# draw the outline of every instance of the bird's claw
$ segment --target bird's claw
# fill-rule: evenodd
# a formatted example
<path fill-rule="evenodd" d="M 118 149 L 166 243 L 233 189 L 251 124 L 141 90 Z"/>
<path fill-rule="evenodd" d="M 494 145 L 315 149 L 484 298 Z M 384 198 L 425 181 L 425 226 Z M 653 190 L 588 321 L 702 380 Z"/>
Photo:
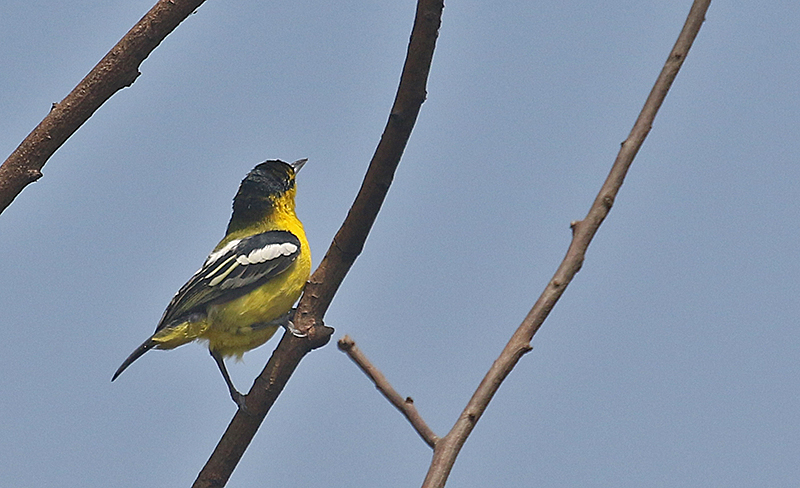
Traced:
<path fill-rule="evenodd" d="M 283 324 L 287 331 L 288 331 L 294 336 L 300 338 L 304 338 L 308 336 L 308 334 L 300 331 L 299 329 L 295 327 L 294 323 L 290 320 L 288 320 Z"/>

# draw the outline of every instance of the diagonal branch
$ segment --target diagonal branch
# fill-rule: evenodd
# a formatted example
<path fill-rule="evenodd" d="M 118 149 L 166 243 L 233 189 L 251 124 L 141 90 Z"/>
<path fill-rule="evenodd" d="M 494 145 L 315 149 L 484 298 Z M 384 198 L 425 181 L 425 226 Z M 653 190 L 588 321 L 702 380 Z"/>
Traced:
<path fill-rule="evenodd" d="M 360 350 L 349 336 L 346 335 L 338 341 L 338 348 L 345 352 L 373 382 L 378 390 L 383 394 L 386 399 L 402 413 L 429 447 L 434 448 L 439 438 L 425 422 L 415 407 L 411 397 L 404 398 L 394 389 L 386 378 L 368 359 Z"/>
<path fill-rule="evenodd" d="M 155 6 L 137 23 L 60 103 L 54 104 L 50 112 L 22 142 L 0 167 L 0 214 L 27 185 L 39 179 L 42 175 L 41 171 L 46 162 L 65 141 L 108 99 L 119 90 L 132 84 L 139 75 L 138 67 L 169 33 L 202 4 L 205 0 L 159 0 Z"/>
<path fill-rule="evenodd" d="M 442 0 L 418 0 L 416 15 L 407 54 L 395 100 L 385 128 L 370 164 L 359 192 L 344 222 L 335 237 L 322 262 L 311 278 L 304 293 L 313 299 L 302 299 L 298 307 L 298 316 L 302 318 L 300 327 L 313 325 L 315 318 L 322 318 L 345 276 L 362 249 L 367 236 L 375 220 L 387 193 L 422 104 L 427 96 L 426 85 L 444 5 Z"/>
<path fill-rule="evenodd" d="M 680 34 L 628 137 L 624 142 L 606 180 L 600 190 L 585 219 L 572 223 L 573 238 L 564 259 L 543 292 L 484 378 L 449 433 L 436 444 L 432 461 L 422 488 L 441 488 L 445 484 L 459 451 L 501 384 L 522 356 L 531 349 L 530 341 L 582 265 L 587 248 L 599 227 L 610 210 L 627 172 L 650 129 L 657 112 L 665 98 L 704 20 L 711 0 L 695 0 Z"/>
<path fill-rule="evenodd" d="M 323 325 L 323 317 L 341 283 L 360 252 L 384 200 L 426 95 L 426 85 L 444 6 L 442 0 L 419 0 L 405 63 L 394 103 L 388 121 L 372 159 L 359 192 L 346 218 L 318 268 L 311 277 L 299 304 L 294 323 L 308 337 L 300 338 L 285 333 L 269 361 L 249 392 L 246 399 L 248 412 L 238 411 L 193 485 L 194 488 L 219 487 L 224 486 L 266 415 L 300 361 L 308 352 L 327 343 L 334 330 Z"/>

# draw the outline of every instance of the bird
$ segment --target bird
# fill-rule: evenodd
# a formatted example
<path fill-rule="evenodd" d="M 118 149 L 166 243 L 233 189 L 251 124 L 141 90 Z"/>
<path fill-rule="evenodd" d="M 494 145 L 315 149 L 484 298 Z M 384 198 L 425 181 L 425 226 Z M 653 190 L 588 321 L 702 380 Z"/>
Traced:
<path fill-rule="evenodd" d="M 208 256 L 200 269 L 180 288 L 165 310 L 153 334 L 129 355 L 113 375 L 112 382 L 131 364 L 151 349 L 172 349 L 196 340 L 206 341 L 210 353 L 222 374 L 234 402 L 245 411 L 245 397 L 234 387 L 223 358 L 235 356 L 240 360 L 244 352 L 260 346 L 270 339 L 280 326 L 299 336 L 292 322 L 294 304 L 299 298 L 310 275 L 311 255 L 304 228 L 295 211 L 296 174 L 308 160 L 301 159 L 292 163 L 276 160 L 269 160 L 259 164 L 243 178 L 233 201 L 233 211 L 224 237 Z"/>

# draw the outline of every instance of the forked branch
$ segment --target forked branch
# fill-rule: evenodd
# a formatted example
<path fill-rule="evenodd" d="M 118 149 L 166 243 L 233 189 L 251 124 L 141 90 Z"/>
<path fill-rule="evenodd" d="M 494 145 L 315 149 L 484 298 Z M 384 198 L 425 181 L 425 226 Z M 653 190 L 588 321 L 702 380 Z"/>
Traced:
<path fill-rule="evenodd" d="M 610 210 L 627 172 L 650 129 L 657 112 L 664 100 L 704 20 L 711 0 L 695 0 L 677 40 L 628 137 L 623 143 L 609 174 L 585 218 L 572 224 L 573 237 L 565 257 L 543 292 L 481 382 L 449 433 L 436 443 L 434 455 L 422 488 L 439 488 L 443 487 L 461 448 L 501 384 L 522 356 L 531 349 L 530 341 L 582 265 L 586 251 L 597 230 Z"/>
<path fill-rule="evenodd" d="M 531 350 L 530 342 L 537 331 L 582 265 L 587 248 L 612 206 L 627 172 L 650 129 L 653 121 L 694 41 L 705 18 L 705 14 L 710 4 L 710 0 L 695 0 L 677 40 L 627 139 L 622 143 L 621 148 L 606 180 L 602 186 L 587 215 L 583 220 L 571 223 L 573 237 L 565 257 L 543 292 L 485 376 L 448 434 L 442 438 L 431 437 L 432 433 L 416 411 L 408 411 L 405 403 L 379 371 L 356 349 L 354 343 L 347 336 L 340 341 L 340 348 L 345 351 L 373 381 L 384 396 L 404 414 L 418 432 L 434 450 L 434 455 L 422 488 L 439 488 L 443 487 L 461 448 L 501 384 L 522 356 Z"/>

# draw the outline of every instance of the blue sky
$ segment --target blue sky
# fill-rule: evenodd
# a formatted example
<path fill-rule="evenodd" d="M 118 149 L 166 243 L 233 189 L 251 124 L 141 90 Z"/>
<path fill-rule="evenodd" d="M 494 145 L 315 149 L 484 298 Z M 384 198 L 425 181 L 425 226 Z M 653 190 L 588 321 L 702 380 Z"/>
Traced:
<path fill-rule="evenodd" d="M 388 115 L 402 66 L 414 9 L 414 2 L 217 2 L 210 0 L 170 35 L 142 66 L 140 79 L 107 102 L 46 164 L 42 180 L 28 187 L 0 217 L 0 368 L 0 487 L 190 486 L 236 409 L 213 362 L 200 344 L 145 355 L 112 385 L 109 378 L 123 359 L 151 333 L 168 302 L 222 236 L 240 178 L 263 159 L 310 159 L 298 178 L 298 213 L 305 224 L 316 266 L 350 206 Z M 716 2 L 581 270 L 467 441 L 447 486 L 789 486 L 800 480 L 800 332 L 797 327 L 800 176 L 798 29 L 800 5 L 786 3 L 771 9 L 749 2 Z M 348 333 L 402 394 L 410 396 L 435 432 L 444 435 L 559 263 L 570 240 L 569 222 L 584 217 L 677 36 L 691 1 L 452 2 L 447 2 L 428 87 L 428 97 L 377 223 L 325 318 L 338 338 Z M 422 483 L 431 451 L 333 343 L 305 357 L 227 486 L 406 487 Z M 0 20 L 0 144 L 4 158 L 150 7 L 152 1 L 5 2 Z M 247 390 L 278 342 L 274 340 L 229 367 L 236 385 Z"/>

